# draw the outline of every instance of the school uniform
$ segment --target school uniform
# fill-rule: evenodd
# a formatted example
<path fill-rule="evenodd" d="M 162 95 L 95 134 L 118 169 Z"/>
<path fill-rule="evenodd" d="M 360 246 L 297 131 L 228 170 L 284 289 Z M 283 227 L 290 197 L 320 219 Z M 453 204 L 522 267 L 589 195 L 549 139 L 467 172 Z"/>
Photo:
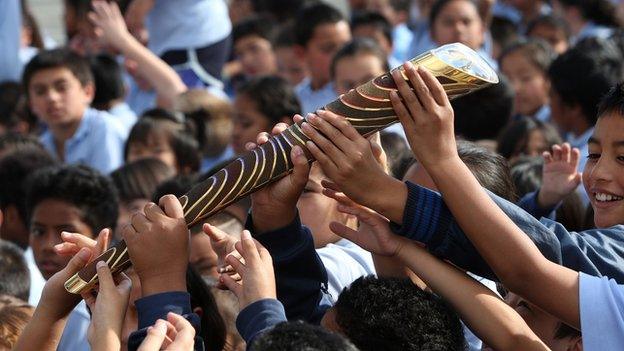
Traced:
<path fill-rule="evenodd" d="M 615 280 L 604 277 L 597 277 L 581 273 L 579 275 L 579 293 L 580 315 L 581 328 L 582 332 L 583 350 L 587 351 L 618 350 L 624 350 L 624 286 L 617 284 Z"/>
<path fill-rule="evenodd" d="M 414 34 L 409 28 L 406 23 L 402 23 L 395 26 L 392 31 L 393 45 L 392 57 L 394 57 L 397 61 L 402 62 L 409 60 L 412 57 L 409 57 L 410 51 L 410 46 L 413 40 Z"/>
<path fill-rule="evenodd" d="M 97 170 L 104 174 L 108 174 L 122 165 L 124 161 L 124 146 L 126 137 L 126 133 L 121 125 L 108 113 L 89 108 L 85 112 L 80 122 L 79 126 L 72 137 L 65 141 L 64 150 L 64 162 L 67 164 L 80 164 L 88 166 Z M 40 136 L 40 140 L 46 150 L 54 156 L 58 155 L 53 135 L 49 128 Z"/>
<path fill-rule="evenodd" d="M 580 41 L 587 38 L 593 38 L 608 39 L 614 32 L 613 28 L 608 27 L 601 25 L 596 24 L 590 21 L 582 28 L 576 36 L 572 37 L 570 41 L 574 45 Z"/>
<path fill-rule="evenodd" d="M 87 337 L 87 332 L 90 322 L 90 316 L 87 310 L 86 304 L 83 299 L 70 313 L 66 325 L 57 348 L 57 351 L 88 351 L 91 349 Z"/>
<path fill-rule="evenodd" d="M 37 306 L 41 296 L 44 287 L 46 282 L 37 266 L 35 261 L 33 252 L 31 247 L 28 247 L 24 252 L 24 257 L 28 267 L 29 268 L 30 288 L 28 303 L 35 307 Z"/>
<path fill-rule="evenodd" d="M 318 109 L 323 107 L 337 98 L 338 96 L 331 81 L 320 89 L 314 90 L 311 85 L 311 79 L 308 77 L 295 87 L 295 93 L 301 105 L 302 113 L 304 116 L 308 113 L 314 112 Z"/>
<path fill-rule="evenodd" d="M 130 107 L 127 103 L 123 102 L 117 104 L 113 107 L 107 111 L 113 118 L 117 122 L 122 125 L 126 133 L 127 136 L 131 129 L 137 121 L 137 115 Z"/>
<path fill-rule="evenodd" d="M 578 232 L 569 232 L 563 225 L 545 218 L 538 220 L 514 204 L 491 193 L 489 195 L 496 203 L 534 243 L 545 257 L 551 261 L 577 271 L 594 276 L 607 276 L 619 283 L 624 283 L 624 225 L 617 225 L 609 228 L 595 229 Z M 391 227 L 396 234 L 424 243 L 432 254 L 452 262 L 456 265 L 480 276 L 496 281 L 496 276 L 474 247 L 457 223 L 439 193 L 419 186 L 407 181 L 408 195 L 401 226 L 392 222 Z"/>
<path fill-rule="evenodd" d="M 287 321 L 284 307 L 280 301 L 275 299 L 262 299 L 251 304 L 241 310 L 236 319 L 236 326 L 239 333 L 247 345 L 247 350 L 250 350 L 251 345 L 258 336 L 271 329 L 278 324 Z"/>

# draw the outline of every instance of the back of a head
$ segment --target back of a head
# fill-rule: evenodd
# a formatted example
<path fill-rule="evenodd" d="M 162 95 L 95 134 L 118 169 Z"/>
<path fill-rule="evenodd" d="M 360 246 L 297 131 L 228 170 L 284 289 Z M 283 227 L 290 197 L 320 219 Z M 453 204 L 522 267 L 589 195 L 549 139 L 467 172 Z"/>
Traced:
<path fill-rule="evenodd" d="M 431 293 L 423 291 L 407 279 L 385 278 L 377 278 L 371 276 L 358 278 L 347 288 L 343 290 L 334 306 L 336 323 L 341 331 L 361 350 L 425 350 L 436 351 L 464 350 L 465 342 L 463 331 L 459 318 L 455 312 L 445 301 Z"/>
<path fill-rule="evenodd" d="M 464 96 L 452 100 L 451 104 L 455 113 L 455 130 L 457 134 L 468 140 L 495 139 L 504 126 L 508 123 L 512 115 L 514 95 L 512 88 L 508 81 L 503 75 L 499 75 L 500 82 Z"/>
<path fill-rule="evenodd" d="M 22 95 L 22 86 L 17 82 L 9 81 L 0 82 L 0 130 L 3 128 L 10 130 L 16 126 L 19 121 L 19 117 L 16 111 L 18 104 Z"/>
<path fill-rule="evenodd" d="M 339 10 L 332 6 L 319 1 L 301 9 L 297 14 L 294 27 L 296 42 L 299 45 L 305 47 L 309 41 L 313 36 L 314 32 L 318 26 L 325 24 L 331 24 L 346 20 Z"/>
<path fill-rule="evenodd" d="M 22 82 L 25 92 L 28 93 L 30 81 L 35 74 L 43 70 L 58 68 L 66 68 L 74 75 L 83 86 L 93 82 L 94 80 L 88 61 L 84 58 L 66 48 L 58 48 L 60 49 L 44 50 L 41 51 L 25 66 L 22 78 Z"/>
<path fill-rule="evenodd" d="M 352 32 L 356 31 L 358 27 L 363 26 L 371 26 L 382 33 L 389 43 L 392 43 L 393 40 L 392 33 L 393 28 L 389 21 L 382 15 L 377 12 L 371 11 L 360 11 L 353 15 L 351 22 L 351 28 Z"/>
<path fill-rule="evenodd" d="M 33 316 L 34 308 L 26 303 L 26 302 L 8 295 L 0 295 L 0 350 L 11 350 L 17 342 L 21 333 Z"/>
<path fill-rule="evenodd" d="M 518 197 L 522 197 L 529 193 L 537 190 L 541 187 L 542 181 L 543 159 L 541 156 L 530 157 L 524 156 L 515 160 L 511 166 L 511 176 L 515 186 Z"/>
<path fill-rule="evenodd" d="M 552 29 L 559 30 L 564 34 L 566 40 L 569 40 L 571 36 L 571 32 L 568 23 L 562 18 L 558 16 L 552 15 L 541 15 L 531 20 L 527 25 L 526 34 L 530 36 L 534 29 L 540 26 L 544 26 Z"/>
<path fill-rule="evenodd" d="M 28 302 L 30 289 L 30 274 L 29 269 L 23 254 L 23 250 L 16 245 L 8 241 L 0 239 L 0 295 L 9 295 Z"/>
<path fill-rule="evenodd" d="M 159 160 L 154 158 L 145 158 L 128 163 L 111 173 L 111 178 L 118 191 L 120 201 L 125 203 L 138 199 L 151 199 L 152 195 L 156 189 L 158 185 L 175 175 L 175 171 Z"/>
<path fill-rule="evenodd" d="M 293 350 L 312 351 L 357 351 L 358 349 L 348 340 L 340 335 L 328 331 L 320 327 L 305 323 L 301 321 L 295 322 L 283 322 L 258 337 L 252 344 L 250 349 L 254 351 L 289 351 Z"/>
<path fill-rule="evenodd" d="M 502 156 L 486 148 L 471 142 L 461 140 L 457 142 L 457 149 L 460 158 L 466 165 L 484 188 L 501 197 L 512 202 L 516 200 L 515 189 L 510 174 L 510 170 L 506 159 Z"/>
<path fill-rule="evenodd" d="M 273 126 L 279 122 L 284 118 L 290 119 L 293 115 L 301 113 L 301 106 L 293 88 L 286 80 L 278 76 L 270 75 L 268 76 L 256 77 L 247 82 L 240 87 L 237 92 L 240 96 L 243 94 L 254 102 L 259 111 L 270 120 L 269 125 Z"/>
<path fill-rule="evenodd" d="M 617 27 L 621 26 L 621 20 L 618 18 L 615 4 L 608 0 L 558 0 L 563 7 L 573 7 L 578 8 L 583 18 L 588 21 L 600 25 L 611 27 Z"/>
<path fill-rule="evenodd" d="M 74 166 L 64 165 L 42 169 L 29 176 L 27 182 L 26 207 L 28 216 L 30 216 L 35 207 L 41 202 L 48 199 L 53 199 L 65 202 L 74 206 L 80 210 L 80 214 L 84 222 L 89 225 L 95 234 L 105 228 L 115 228 L 118 215 L 118 196 L 115 187 L 109 178 L 86 166 Z"/>
<path fill-rule="evenodd" d="M 622 64 L 623 58 L 616 46 L 611 41 L 594 38 L 584 40 L 555 59 L 548 72 L 552 88 L 559 96 L 563 103 L 570 106 L 579 105 L 587 121 L 592 127 L 595 123 L 597 116 L 597 106 L 602 96 L 606 94 L 612 86 L 621 81 L 624 77 Z"/>
<path fill-rule="evenodd" d="M 102 54 L 90 58 L 90 65 L 94 79 L 95 87 L 95 94 L 91 105 L 95 108 L 102 110 L 107 110 L 111 108 L 111 102 L 123 100 L 125 96 L 125 87 L 122 73 L 122 69 L 119 63 L 111 55 Z"/>
<path fill-rule="evenodd" d="M 44 151 L 44 147 L 38 139 L 32 136 L 19 134 L 19 133 L 10 132 L 0 135 L 0 158 L 7 154 L 11 152 L 20 150 L 25 149 L 29 150 L 35 148 Z"/>

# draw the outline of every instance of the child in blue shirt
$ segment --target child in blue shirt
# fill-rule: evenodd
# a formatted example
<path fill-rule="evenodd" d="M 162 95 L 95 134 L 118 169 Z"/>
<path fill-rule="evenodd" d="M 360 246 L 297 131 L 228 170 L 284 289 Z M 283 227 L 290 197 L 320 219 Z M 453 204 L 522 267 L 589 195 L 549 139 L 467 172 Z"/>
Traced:
<path fill-rule="evenodd" d="M 66 49 L 56 49 L 41 52 L 30 61 L 24 71 L 23 82 L 32 111 L 47 125 L 48 129 L 41 135 L 40 139 L 46 149 L 63 162 L 70 164 L 83 164 L 94 168 L 103 173 L 108 173 L 120 166 L 123 162 L 123 149 L 126 133 L 121 125 L 106 113 L 88 108 L 94 96 L 94 80 L 87 61 Z"/>

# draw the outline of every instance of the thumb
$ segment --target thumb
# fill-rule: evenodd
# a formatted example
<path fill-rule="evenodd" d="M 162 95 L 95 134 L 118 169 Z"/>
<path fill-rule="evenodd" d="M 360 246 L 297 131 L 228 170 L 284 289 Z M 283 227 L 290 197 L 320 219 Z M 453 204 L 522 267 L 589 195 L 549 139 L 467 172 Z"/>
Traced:
<path fill-rule="evenodd" d="M 226 238 L 227 234 L 218 228 L 208 223 L 205 223 L 202 228 L 205 234 L 209 236 L 211 242 L 217 242 L 222 240 Z"/>
<path fill-rule="evenodd" d="M 296 186 L 303 188 L 307 182 L 309 176 L 310 166 L 302 148 L 298 145 L 295 145 L 291 151 L 291 160 L 294 166 L 291 178 Z"/>
<path fill-rule="evenodd" d="M 91 249 L 87 248 L 82 248 L 68 263 L 62 271 L 64 275 L 68 278 L 78 272 L 87 265 L 92 255 Z"/>

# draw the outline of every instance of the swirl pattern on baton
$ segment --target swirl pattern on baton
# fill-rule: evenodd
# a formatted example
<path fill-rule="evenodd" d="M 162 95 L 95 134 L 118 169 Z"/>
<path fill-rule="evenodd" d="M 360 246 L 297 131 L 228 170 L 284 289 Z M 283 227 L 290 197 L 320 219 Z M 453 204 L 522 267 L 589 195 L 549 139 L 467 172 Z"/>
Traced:
<path fill-rule="evenodd" d="M 309 139 L 296 123 L 280 134 L 273 137 L 265 144 L 241 156 L 211 177 L 193 188 L 185 195 L 180 198 L 186 222 L 189 228 L 195 225 L 240 199 L 281 178 L 290 172 L 293 166 L 290 160 L 290 151 L 295 144 L 302 147 L 310 162 L 314 161 L 304 144 Z M 496 74 L 475 52 L 460 44 L 450 44 L 428 52 L 412 60 L 415 65 L 423 66 L 433 73 L 443 86 L 448 96 L 452 99 L 476 90 L 499 81 Z M 389 93 L 397 88 L 391 75 L 387 73 L 350 91 L 324 107 L 326 109 L 344 117 L 354 126 L 359 133 L 366 136 L 397 122 L 397 118 L 390 102 Z M 101 256 L 65 283 L 69 292 L 77 293 L 93 287 L 97 282 L 95 267 L 97 261 L 106 260 L 114 272 L 126 268 L 130 264 L 125 243 L 122 242 Z M 403 73 L 403 67 L 397 68 Z"/>

